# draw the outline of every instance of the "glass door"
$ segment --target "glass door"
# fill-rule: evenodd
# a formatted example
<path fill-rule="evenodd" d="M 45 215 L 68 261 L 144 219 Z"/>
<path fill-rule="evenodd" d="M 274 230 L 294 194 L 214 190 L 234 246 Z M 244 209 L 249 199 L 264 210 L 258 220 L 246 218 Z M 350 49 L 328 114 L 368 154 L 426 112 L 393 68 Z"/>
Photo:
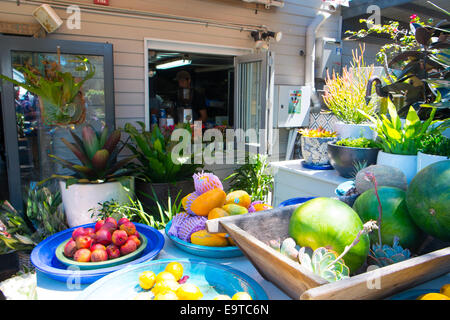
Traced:
<path fill-rule="evenodd" d="M 242 133 L 238 138 L 238 142 L 244 142 L 249 149 L 261 154 L 271 154 L 272 146 L 272 133 L 273 129 L 272 120 L 272 111 L 271 111 L 273 92 L 273 81 L 274 71 L 272 66 L 273 54 L 268 51 L 242 56 L 235 57 L 235 128 Z"/>
<path fill-rule="evenodd" d="M 86 112 L 86 119 L 82 124 L 70 127 L 50 126 L 46 125 L 42 118 L 42 107 L 39 97 L 19 86 L 3 81 L 2 88 L 2 109 L 4 132 L 4 141 L 8 182 L 8 198 L 16 208 L 22 208 L 22 196 L 28 187 L 50 176 L 54 173 L 69 174 L 68 170 L 55 165 L 48 155 L 53 154 L 73 162 L 78 162 L 74 155 L 66 148 L 60 139 L 63 137 L 70 141 L 72 140 L 69 130 L 75 130 L 79 135 L 83 124 L 89 123 L 98 128 L 106 124 L 112 129 L 114 128 L 113 114 L 113 100 L 112 73 L 107 70 L 112 70 L 112 47 L 107 48 L 102 44 L 94 44 L 60 41 L 52 41 L 39 39 L 39 44 L 32 39 L 21 39 L 16 42 L 11 40 L 4 42 L 11 45 L 8 49 L 1 48 L 2 73 L 20 82 L 24 82 L 24 76 L 21 72 L 19 66 L 33 67 L 43 75 L 47 64 L 59 62 L 63 72 L 69 72 L 76 76 L 83 77 L 83 72 L 77 71 L 77 56 L 82 56 L 87 58 L 95 68 L 95 75 L 83 85 L 82 91 Z M 58 46 L 61 50 L 61 55 L 56 54 Z"/>

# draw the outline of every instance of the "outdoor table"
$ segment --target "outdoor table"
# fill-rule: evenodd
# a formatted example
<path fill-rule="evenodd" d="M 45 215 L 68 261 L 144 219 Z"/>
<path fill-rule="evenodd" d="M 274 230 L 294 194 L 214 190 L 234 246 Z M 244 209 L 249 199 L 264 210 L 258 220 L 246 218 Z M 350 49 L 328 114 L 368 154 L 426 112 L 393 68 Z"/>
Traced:
<path fill-rule="evenodd" d="M 290 300 L 290 298 L 272 283 L 264 279 L 245 256 L 222 259 L 206 258 L 193 255 L 181 250 L 176 247 L 170 239 L 164 234 L 165 242 L 163 249 L 159 254 L 156 259 L 187 259 L 191 258 L 223 264 L 237 269 L 245 273 L 259 283 L 265 291 L 268 296 L 269 300 Z M 79 293 L 89 285 L 80 285 L 80 288 L 72 290 L 68 289 L 65 282 L 61 282 L 54 280 L 39 271 L 37 273 L 37 295 L 38 299 L 43 300 L 47 299 L 52 300 L 76 299 Z M 438 290 L 443 285 L 450 282 L 450 273 L 422 284 L 414 288 L 407 290 Z"/>

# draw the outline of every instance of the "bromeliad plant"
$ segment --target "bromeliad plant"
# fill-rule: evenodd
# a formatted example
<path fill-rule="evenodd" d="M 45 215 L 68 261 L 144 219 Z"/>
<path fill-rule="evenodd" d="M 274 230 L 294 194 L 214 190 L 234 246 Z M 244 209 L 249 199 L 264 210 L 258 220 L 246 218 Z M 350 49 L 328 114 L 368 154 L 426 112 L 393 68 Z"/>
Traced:
<path fill-rule="evenodd" d="M 173 183 L 191 178 L 192 176 L 202 165 L 194 163 L 194 153 L 183 157 L 172 153 L 173 148 L 178 144 L 178 141 L 171 141 L 170 131 L 165 131 L 165 136 L 156 125 L 151 131 L 145 131 L 145 124 L 142 122 L 137 122 L 141 129 L 140 131 L 130 123 L 125 124 L 124 131 L 130 136 L 132 143 L 126 144 L 140 163 L 133 166 L 137 173 L 138 177 L 144 178 L 145 182 L 158 183 Z M 189 124 L 179 124 L 173 129 L 184 129 L 189 135 L 188 139 L 191 139 L 191 129 Z M 191 141 L 188 142 L 189 147 Z"/>
<path fill-rule="evenodd" d="M 95 74 L 95 68 L 86 57 L 77 57 L 79 60 L 71 61 L 78 64 L 76 71 L 85 72 L 84 78 L 80 79 L 76 77 L 69 72 L 63 72 L 60 63 L 54 62 L 43 61 L 45 69 L 43 73 L 37 69 L 31 66 L 21 67 L 16 68 L 24 74 L 25 84 L 0 74 L 0 79 L 4 79 L 33 93 L 39 97 L 43 105 L 40 106 L 42 120 L 45 125 L 54 126 L 72 125 L 84 123 L 86 116 L 86 109 L 81 91 L 82 87 L 86 81 L 92 78 Z"/>
<path fill-rule="evenodd" d="M 80 161 L 81 165 L 65 160 L 55 155 L 49 155 L 58 163 L 67 168 L 75 173 L 73 176 L 69 176 L 54 174 L 48 179 L 57 178 L 66 180 L 66 187 L 78 183 L 101 183 L 113 181 L 120 181 L 129 177 L 134 170 L 124 166 L 135 158 L 135 155 L 127 157 L 119 161 L 116 158 L 123 149 L 125 145 L 119 146 L 121 135 L 121 131 L 117 129 L 110 134 L 106 125 L 101 132 L 97 132 L 91 125 L 85 125 L 82 129 L 82 133 L 81 137 L 77 136 L 71 129 L 70 133 L 74 139 L 74 143 L 69 142 L 65 138 L 61 138 L 62 142 L 67 146 Z M 47 179 L 40 182 L 42 185 Z"/>

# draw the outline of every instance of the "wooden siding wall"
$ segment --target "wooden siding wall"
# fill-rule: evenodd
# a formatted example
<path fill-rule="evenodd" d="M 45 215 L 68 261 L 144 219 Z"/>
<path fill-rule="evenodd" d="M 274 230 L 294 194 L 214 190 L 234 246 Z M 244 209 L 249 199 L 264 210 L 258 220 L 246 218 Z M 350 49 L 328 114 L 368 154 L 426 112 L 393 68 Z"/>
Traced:
<path fill-rule="evenodd" d="M 120 128 L 125 123 L 144 119 L 144 37 L 179 41 L 196 42 L 227 46 L 252 48 L 255 44 L 249 32 L 208 26 L 121 16 L 99 13 L 81 12 L 81 30 L 70 30 L 65 23 L 53 34 L 48 35 L 48 38 L 112 43 L 114 48 L 115 102 L 116 123 Z M 283 39 L 278 43 L 272 43 L 271 48 L 275 53 L 275 84 L 284 85 L 304 85 L 304 68 L 305 58 L 299 55 L 300 50 L 305 50 L 305 33 L 308 25 L 316 15 L 322 0 L 286 0 L 283 8 L 266 9 L 260 5 L 245 3 L 238 0 L 110 0 L 110 6 L 151 12 L 222 21 L 241 24 L 266 25 L 270 30 L 283 32 Z M 36 5 L 22 3 L 18 7 L 16 1 L 0 0 L 0 21 L 19 22 L 35 22 L 31 15 Z M 319 32 L 319 36 L 339 37 L 339 14 L 337 13 L 328 19 Z M 279 152 L 285 154 L 287 140 L 287 130 L 281 130 Z M 57 14 L 66 22 L 69 15 L 64 9 L 56 9 Z M 80 0 L 79 2 L 93 4 L 93 0 Z"/>

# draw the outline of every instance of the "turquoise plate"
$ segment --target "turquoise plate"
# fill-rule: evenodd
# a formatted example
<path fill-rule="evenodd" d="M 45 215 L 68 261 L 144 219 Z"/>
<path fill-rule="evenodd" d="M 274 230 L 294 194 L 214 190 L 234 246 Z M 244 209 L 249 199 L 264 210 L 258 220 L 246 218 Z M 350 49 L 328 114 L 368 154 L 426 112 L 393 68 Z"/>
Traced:
<path fill-rule="evenodd" d="M 242 272 L 231 267 L 212 262 L 207 262 L 195 259 L 163 259 L 143 263 L 125 268 L 110 274 L 97 281 L 82 291 L 78 298 L 80 300 L 134 300 L 138 294 L 145 291 L 139 285 L 138 280 L 139 274 L 144 271 L 152 271 L 156 274 L 164 270 L 168 263 L 173 262 L 178 262 L 182 264 L 184 271 L 183 275 L 190 276 L 186 283 L 191 283 L 198 286 L 203 295 L 203 300 L 210 300 L 220 294 L 225 294 L 231 297 L 236 293 L 245 291 L 251 296 L 253 300 L 268 300 L 268 297 L 263 288 L 254 280 Z"/>
<path fill-rule="evenodd" d="M 172 220 L 166 225 L 165 232 L 168 238 L 180 249 L 184 251 L 193 255 L 205 257 L 210 258 L 228 258 L 242 256 L 243 254 L 241 250 L 236 246 L 219 247 L 215 247 L 203 246 L 190 243 L 182 240 L 174 236 L 168 234 L 168 232 L 172 224 Z"/>

